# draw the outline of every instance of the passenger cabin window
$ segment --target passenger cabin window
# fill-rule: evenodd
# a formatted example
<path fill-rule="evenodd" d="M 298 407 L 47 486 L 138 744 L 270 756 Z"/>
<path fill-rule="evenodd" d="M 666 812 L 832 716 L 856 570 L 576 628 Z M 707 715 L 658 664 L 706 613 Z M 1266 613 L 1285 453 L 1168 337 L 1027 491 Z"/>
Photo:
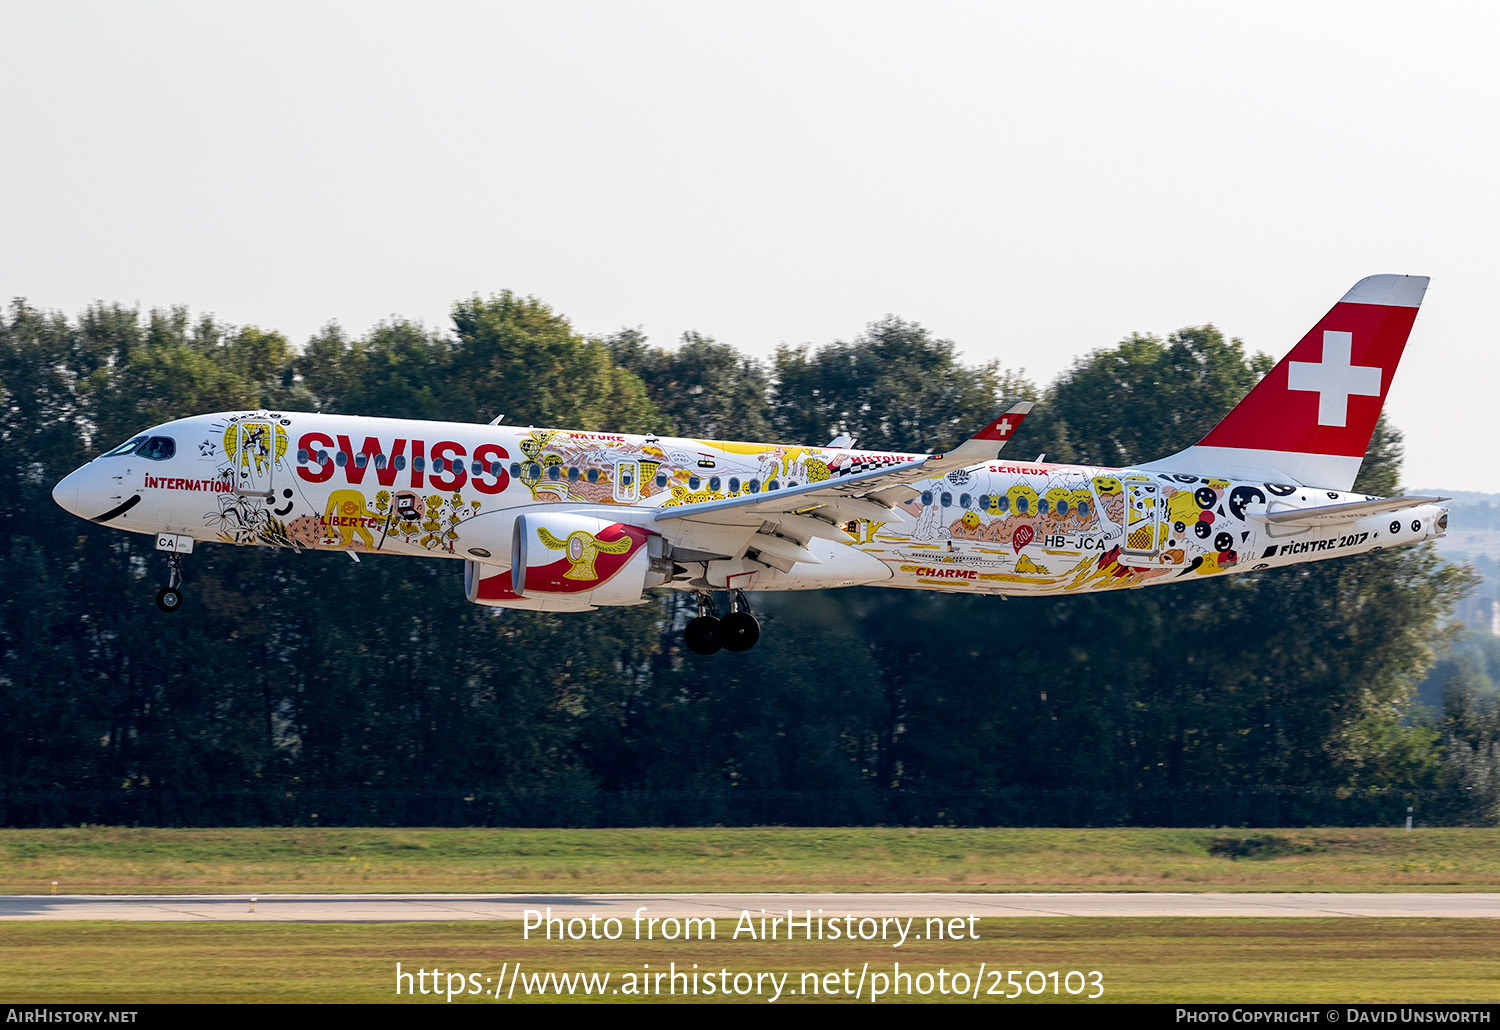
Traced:
<path fill-rule="evenodd" d="M 175 441 L 167 437 L 151 437 L 138 447 L 136 453 L 145 458 L 158 461 L 170 459 L 175 453 Z"/>
<path fill-rule="evenodd" d="M 396 455 L 392 463 L 394 468 L 398 471 L 403 471 L 406 467 L 407 463 L 405 455 Z"/>
<path fill-rule="evenodd" d="M 364 468 L 368 463 L 368 455 L 362 452 L 355 456 L 354 461 L 356 468 Z"/>
<path fill-rule="evenodd" d="M 147 438 L 143 436 L 138 436 L 131 439 L 113 449 L 106 452 L 100 457 L 109 457 L 123 455 L 133 453 Z"/>
<path fill-rule="evenodd" d="M 655 482 L 658 488 L 662 488 L 666 487 L 669 478 L 664 474 L 659 473 L 655 478 Z"/>
<path fill-rule="evenodd" d="M 424 457 L 419 455 L 412 458 L 412 466 L 415 472 L 424 472 L 426 467 L 426 461 Z"/>
<path fill-rule="evenodd" d="M 953 500 L 952 494 L 946 491 L 941 494 L 941 501 L 942 507 L 951 507 Z"/>
<path fill-rule="evenodd" d="M 967 510 L 971 507 L 972 500 L 971 495 L 967 493 L 964 493 L 960 495 L 959 501 L 960 507 Z"/>
<path fill-rule="evenodd" d="M 308 463 L 310 458 L 308 450 L 304 448 L 299 448 L 297 455 L 298 463 L 304 465 Z"/>
<path fill-rule="evenodd" d="M 343 451 L 338 451 L 335 456 L 335 464 L 339 467 L 343 467 L 347 465 L 348 459 L 347 453 Z"/>

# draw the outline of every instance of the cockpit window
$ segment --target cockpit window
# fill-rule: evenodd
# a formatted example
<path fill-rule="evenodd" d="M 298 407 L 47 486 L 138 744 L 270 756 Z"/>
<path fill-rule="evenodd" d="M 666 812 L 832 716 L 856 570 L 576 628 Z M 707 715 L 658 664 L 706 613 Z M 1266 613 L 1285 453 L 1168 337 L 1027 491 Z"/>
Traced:
<path fill-rule="evenodd" d="M 136 452 L 141 456 L 151 460 L 167 460 L 175 455 L 175 441 L 167 437 L 153 436 L 140 445 Z"/>
<path fill-rule="evenodd" d="M 101 457 L 108 457 L 128 454 L 134 452 L 137 447 L 147 439 L 143 436 L 139 436 L 131 439 L 113 449 L 104 453 Z"/>

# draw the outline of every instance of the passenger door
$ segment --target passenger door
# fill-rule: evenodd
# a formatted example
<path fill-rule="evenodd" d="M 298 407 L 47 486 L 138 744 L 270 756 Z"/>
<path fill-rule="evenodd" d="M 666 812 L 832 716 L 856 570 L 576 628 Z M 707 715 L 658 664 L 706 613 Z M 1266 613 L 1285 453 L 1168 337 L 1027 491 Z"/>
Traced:
<path fill-rule="evenodd" d="M 274 483 L 276 425 L 269 421 L 250 420 L 232 424 L 226 434 L 226 448 L 234 465 L 234 492 L 246 496 L 272 496 Z"/>

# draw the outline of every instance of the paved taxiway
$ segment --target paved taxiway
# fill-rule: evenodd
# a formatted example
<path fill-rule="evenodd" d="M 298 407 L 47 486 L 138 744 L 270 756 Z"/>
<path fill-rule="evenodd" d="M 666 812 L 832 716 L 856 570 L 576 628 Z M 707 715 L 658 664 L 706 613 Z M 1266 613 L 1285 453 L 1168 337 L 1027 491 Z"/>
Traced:
<path fill-rule="evenodd" d="M 871 916 L 1120 917 L 1395 917 L 1500 918 L 1500 893 L 1188 893 L 791 894 L 697 894 L 530 895 L 419 894 L 310 895 L 259 894 L 252 909 L 249 895 L 76 895 L 0 896 L 0 920 L 58 920 L 358 922 L 520 920 L 527 909 L 550 910 L 553 917 L 633 918 L 642 907 L 648 916 L 737 918 L 742 911 L 780 913 Z"/>

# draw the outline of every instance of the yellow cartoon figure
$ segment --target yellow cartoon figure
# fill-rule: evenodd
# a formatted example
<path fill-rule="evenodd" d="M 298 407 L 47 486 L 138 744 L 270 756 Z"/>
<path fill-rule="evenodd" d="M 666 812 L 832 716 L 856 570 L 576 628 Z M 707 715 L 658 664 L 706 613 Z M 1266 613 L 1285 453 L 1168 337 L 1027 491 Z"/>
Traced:
<path fill-rule="evenodd" d="M 377 513 L 368 509 L 366 499 L 361 492 L 354 490 L 335 490 L 329 496 L 324 519 L 327 540 L 335 541 L 334 546 L 345 549 L 354 548 L 356 535 L 363 543 L 366 550 L 373 550 L 375 545 L 371 529 L 377 525 L 380 517 Z"/>
<path fill-rule="evenodd" d="M 1016 566 L 1017 573 L 1046 574 L 1050 571 L 1046 566 L 1038 565 L 1028 556 L 1023 555 Z"/>
<path fill-rule="evenodd" d="M 1167 501 L 1167 521 L 1173 524 L 1181 523 L 1185 528 L 1199 521 L 1201 508 L 1192 490 L 1177 490 Z"/>
<path fill-rule="evenodd" d="M 1067 518 L 1072 512 L 1072 495 L 1073 491 L 1065 487 L 1054 487 L 1047 490 L 1045 495 L 1048 510 L 1056 519 L 1061 520 Z"/>
<path fill-rule="evenodd" d="M 1076 520 L 1082 525 L 1086 525 L 1094 520 L 1095 516 L 1093 496 L 1087 488 L 1077 488 L 1072 491 L 1069 497 L 1070 508 Z"/>
<path fill-rule="evenodd" d="M 546 548 L 564 551 L 572 567 L 563 575 L 564 579 L 591 582 L 598 578 L 595 566 L 596 559 L 599 553 L 619 554 L 628 553 L 634 542 L 628 535 L 611 542 L 601 541 L 598 537 L 583 530 L 574 531 L 564 540 L 558 538 L 544 527 L 538 527 L 538 537 Z"/>
<path fill-rule="evenodd" d="M 961 521 L 963 526 L 966 530 L 973 531 L 979 529 L 981 522 L 980 516 L 976 512 L 970 511 L 963 516 Z"/>
<path fill-rule="evenodd" d="M 1018 483 L 1006 491 L 1011 513 L 1018 516 L 1027 517 L 1035 515 L 1037 511 L 1039 496 L 1036 490 L 1028 484 Z"/>

